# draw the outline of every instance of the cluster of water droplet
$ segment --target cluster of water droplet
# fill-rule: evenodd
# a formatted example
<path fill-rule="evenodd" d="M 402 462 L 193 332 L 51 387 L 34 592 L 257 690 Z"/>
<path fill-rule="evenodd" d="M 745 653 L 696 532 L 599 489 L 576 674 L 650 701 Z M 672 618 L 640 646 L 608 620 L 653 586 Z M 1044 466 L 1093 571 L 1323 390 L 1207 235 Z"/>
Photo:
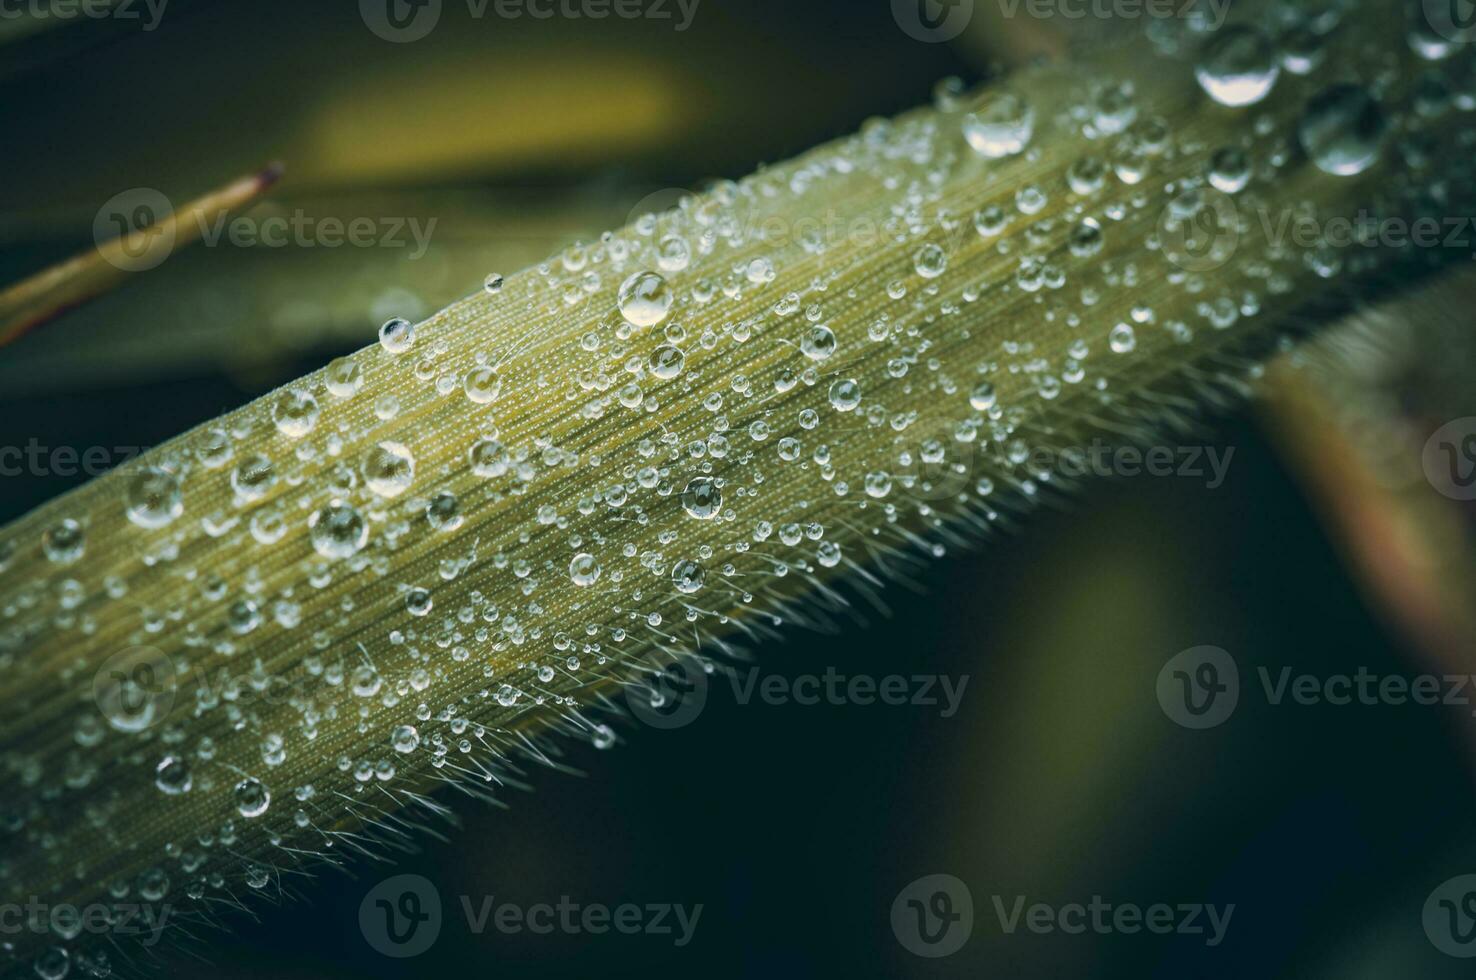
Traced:
<path fill-rule="evenodd" d="M 1422 76 L 1401 80 L 1393 53 L 1365 39 L 1335 59 L 1346 17 L 1296 3 L 1265 21 L 1155 37 L 1163 58 L 1134 79 L 1080 71 L 975 97 L 945 83 L 933 112 L 870 123 L 833 147 L 698 196 L 513 277 L 490 274 L 478 294 L 427 322 L 386 321 L 375 345 L 151 454 L 96 493 L 68 497 L 0 540 L 0 568 L 35 548 L 47 572 L 0 594 L 0 670 L 48 709 L 69 735 L 61 750 L 12 730 L 3 763 L 21 791 L 0 809 L 17 848 L 0 858 L 0 895 L 41 882 L 60 893 L 104 872 L 79 860 L 148 840 L 148 867 L 99 882 L 109 895 L 222 899 L 275 886 L 275 865 L 359 843 L 341 821 L 415 803 L 438 781 L 495 789 L 518 763 L 540 756 L 522 719 L 608 747 L 615 735 L 596 713 L 604 681 L 639 679 L 641 664 L 663 657 L 710 656 L 733 631 L 756 633 L 812 614 L 793 601 L 831 568 L 887 568 L 997 522 L 999 506 L 1026 506 L 1054 480 L 1055 453 L 1081 418 L 1142 419 L 1133 385 L 1163 360 L 1223 350 L 1269 307 L 1288 308 L 1299 283 L 1367 269 L 1376 259 L 1270 240 L 1250 220 L 1260 205 L 1315 209 L 1329 182 L 1356 178 L 1392 155 L 1429 162 L 1444 151 L 1430 131 L 1443 114 L 1476 108 L 1467 52 L 1411 27 L 1408 47 Z M 133 786 L 145 787 L 161 814 L 190 813 L 194 832 L 169 819 L 140 831 Z M 1387 182 L 1376 201 L 1405 212 L 1428 181 Z M 59 979 L 74 961 L 62 934 L 34 968 Z M 1175 129 L 1167 115 L 1206 99 L 1209 121 Z M 794 219 L 853 201 L 857 224 Z M 94 662 L 65 653 L 75 643 L 101 652 Z M 102 660 L 129 651 L 111 675 Z"/>

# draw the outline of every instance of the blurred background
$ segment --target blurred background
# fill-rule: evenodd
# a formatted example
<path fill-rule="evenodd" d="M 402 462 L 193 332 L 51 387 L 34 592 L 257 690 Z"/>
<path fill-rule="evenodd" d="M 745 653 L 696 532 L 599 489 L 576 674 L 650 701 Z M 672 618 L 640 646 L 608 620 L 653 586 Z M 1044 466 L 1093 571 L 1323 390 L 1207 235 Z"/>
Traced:
<path fill-rule="evenodd" d="M 1356 452 L 1335 453 L 1339 419 L 1312 411 L 1341 389 L 1290 374 L 1259 408 L 1207 423 L 1201 443 L 1231 461 L 1221 485 L 1198 477 L 1133 477 L 1093 484 L 1074 506 L 1037 512 L 1020 531 L 947 558 L 887 596 L 891 611 L 755 650 L 761 676 L 940 674 L 967 685 L 953 716 L 935 706 L 740 704 L 727 680 L 714 679 L 701 714 L 676 731 L 628 723 L 615 750 L 567 747 L 580 778 L 538 771 L 505 811 L 454 800 L 463 824 L 404 860 L 301 882 L 304 898 L 164 956 L 163 975 L 236 978 L 494 976 L 1316 977 L 1469 976 L 1469 964 L 1437 950 L 1422 916 L 1436 886 L 1476 869 L 1470 706 L 1270 704 L 1257 674 L 1451 673 L 1469 646 L 1432 644 L 1369 566 L 1431 552 L 1430 536 L 1469 556 L 1468 513 L 1447 524 L 1411 516 L 1392 545 L 1348 514 L 1404 515 L 1409 481 L 1367 479 Z M 44 1 L 0 19 L 0 127 L 9 145 L 0 190 L 0 283 L 17 281 L 92 246 L 95 223 L 118 195 L 147 188 L 179 206 L 279 160 L 286 175 L 242 215 L 293 220 L 309 231 L 284 245 L 198 242 L 0 349 L 0 445 L 28 452 L 0 481 L 0 518 L 11 520 L 86 478 L 65 450 L 111 465 L 369 341 L 387 315 L 421 316 L 479 287 L 488 271 L 512 272 L 720 177 L 735 177 L 928 99 L 940 77 L 977 81 L 1040 39 L 996 28 L 981 2 L 968 29 L 944 43 L 918 39 L 883 0 L 700 0 L 684 30 L 675 0 L 664 18 L 477 17 L 450 0 L 425 36 L 397 43 L 376 34 L 373 4 L 169 0 L 163 9 L 122 0 L 97 5 L 107 16 L 61 16 Z M 518 903 L 703 905 L 691 942 L 678 948 L 670 936 L 472 932 L 459 898 Z M 1226 937 L 1004 932 L 995 910 L 1036 902 L 1235 906 Z M 424 874 L 446 904 L 439 941 L 410 961 L 380 956 L 360 932 L 360 901 L 386 876 Z M 1239 663 L 1242 697 L 1226 723 L 1198 732 L 1175 724 L 1157 696 L 1159 673 L 1180 650 L 1221 647 Z M 956 954 L 916 957 L 893 930 L 892 903 L 916 879 L 941 872 L 964 882 L 975 905 L 971 935 Z M 375 245 L 326 245 L 324 222 L 368 219 Z M 1422 622 L 1461 615 L 1443 598 L 1423 606 Z"/>

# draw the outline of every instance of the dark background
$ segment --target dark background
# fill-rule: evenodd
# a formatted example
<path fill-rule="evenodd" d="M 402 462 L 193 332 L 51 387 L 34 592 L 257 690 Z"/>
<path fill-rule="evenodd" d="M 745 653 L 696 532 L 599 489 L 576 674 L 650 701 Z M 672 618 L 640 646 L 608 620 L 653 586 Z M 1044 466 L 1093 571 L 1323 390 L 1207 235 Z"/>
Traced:
<path fill-rule="evenodd" d="M 891 589 L 891 609 L 827 635 L 799 632 L 754 652 L 766 674 L 968 674 L 961 710 L 951 719 L 928 707 L 739 705 L 720 679 L 695 723 L 673 732 L 626 724 L 616 750 L 566 747 L 582 778 L 534 772 L 535 792 L 509 794 L 506 811 L 453 800 L 463 824 L 413 857 L 302 881 L 302 898 L 167 958 L 166 975 L 186 977 L 691 976 L 1455 977 L 1470 969 L 1436 951 L 1421 930 L 1421 906 L 1439 882 L 1474 869 L 1470 718 L 1462 708 L 1268 706 L 1254 671 L 1415 673 L 1423 668 L 1373 613 L 1253 413 L 1208 424 L 1204 442 L 1236 451 L 1226 483 L 1145 477 L 1092 484 L 1071 506 L 1037 512 L 1020 530 L 934 564 L 913 589 Z M 373 337 L 372 302 L 360 284 L 413 289 L 430 309 L 477 287 L 491 247 L 507 273 L 561 244 L 617 222 L 649 191 L 743 172 L 927 99 L 937 77 L 985 72 L 979 45 L 923 46 L 899 32 L 885 3 L 705 0 L 688 35 L 645 22 L 456 24 L 453 3 L 435 37 L 392 47 L 367 34 L 350 3 L 233 5 L 175 0 L 155 34 L 84 23 L 22 43 L 0 83 L 0 121 L 19 152 L 7 165 L 0 276 L 22 275 L 87 244 L 93 209 L 123 187 L 157 185 L 181 202 L 279 155 L 289 167 L 280 200 L 351 211 L 369 202 L 442 218 L 430 267 L 376 255 L 194 250 L 0 355 L 0 446 L 151 446 Z M 994 895 L 1048 902 L 1235 903 L 1226 943 L 1212 950 L 1195 937 L 1003 935 L 990 904 Z M 457 896 L 511 901 L 704 905 L 691 946 L 660 936 L 470 934 Z M 382 878 L 408 871 L 436 881 L 448 909 L 438 944 L 410 962 L 379 957 L 359 934 L 359 901 Z M 1193 733 L 1171 723 L 1154 697 L 1158 669 L 1178 651 L 1205 643 L 1231 651 L 1246 685 L 1239 710 L 1222 728 Z M 932 962 L 907 953 L 888 923 L 893 898 L 910 880 L 940 871 L 964 880 L 976 904 L 973 937 L 959 954 Z M 383 108 L 383 139 L 394 142 L 418 103 L 385 98 L 395 87 L 451 102 L 462 125 L 399 170 L 348 137 L 313 139 L 313 120 Z M 632 142 L 578 132 L 586 118 L 623 109 L 602 71 L 609 65 L 673 86 L 664 123 L 632 128 Z M 36 472 L 0 481 L 0 518 L 12 519 L 76 481 Z M 564 132 L 533 87 L 559 75 L 580 107 Z M 299 301 L 321 302 L 322 327 L 283 332 L 275 312 Z M 503 153 L 496 133 L 540 124 L 551 146 Z M 546 71 L 511 70 L 531 47 Z"/>

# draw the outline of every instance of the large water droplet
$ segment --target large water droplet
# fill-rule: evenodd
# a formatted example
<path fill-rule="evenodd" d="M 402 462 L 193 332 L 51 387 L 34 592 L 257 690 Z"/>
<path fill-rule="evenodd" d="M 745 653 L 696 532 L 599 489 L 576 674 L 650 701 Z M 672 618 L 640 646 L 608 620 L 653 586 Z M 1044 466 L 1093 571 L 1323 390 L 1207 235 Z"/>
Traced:
<path fill-rule="evenodd" d="M 312 514 L 308 521 L 311 544 L 318 554 L 331 559 L 351 557 L 364 547 L 368 539 L 368 527 L 363 517 L 354 507 L 339 501 L 334 501 Z"/>
<path fill-rule="evenodd" d="M 356 361 L 346 357 L 336 359 L 330 363 L 325 371 L 325 385 L 331 394 L 339 398 L 346 398 L 355 394 L 362 387 L 362 373 Z"/>
<path fill-rule="evenodd" d="M 380 496 L 390 498 L 400 495 L 412 485 L 414 474 L 414 459 L 408 447 L 401 443 L 390 441 L 381 441 L 366 452 L 362 467 L 362 472 L 369 490 Z"/>
<path fill-rule="evenodd" d="M 695 593 L 701 589 L 705 581 L 705 569 L 695 561 L 687 560 L 680 560 L 674 566 L 672 572 L 672 581 L 678 591 L 685 594 Z"/>
<path fill-rule="evenodd" d="M 810 328 L 801 340 L 801 350 L 807 358 L 819 362 L 824 361 L 833 355 L 838 345 L 834 334 L 826 325 L 817 325 Z"/>
<path fill-rule="evenodd" d="M 310 433 L 316 424 L 319 414 L 318 402 L 309 392 L 298 390 L 288 390 L 279 395 L 272 405 L 272 418 L 278 430 L 290 438 L 300 438 Z"/>
<path fill-rule="evenodd" d="M 674 302 L 674 295 L 663 278 L 654 272 L 639 272 L 626 279 L 619 289 L 618 300 L 619 311 L 626 321 L 637 327 L 650 327 L 661 323 L 667 316 Z"/>
<path fill-rule="evenodd" d="M 659 379 L 670 380 L 678 376 L 683 369 L 685 358 L 683 352 L 673 345 L 666 344 L 658 347 L 651 355 L 649 359 L 649 366 L 653 375 Z"/>
<path fill-rule="evenodd" d="M 271 795 L 266 786 L 257 779 L 248 777 L 237 783 L 233 792 L 235 803 L 238 811 L 244 818 L 255 818 L 261 816 L 270 808 Z"/>
<path fill-rule="evenodd" d="M 258 499 L 266 494 L 276 482 L 277 478 L 274 466 L 270 459 L 258 454 L 242 460 L 233 470 L 231 476 L 232 486 L 239 498 L 248 501 Z"/>
<path fill-rule="evenodd" d="M 576 586 L 587 587 L 592 585 L 599 579 L 601 572 L 600 565 L 593 555 L 586 553 L 579 553 L 574 557 L 569 566 L 569 577 Z"/>
<path fill-rule="evenodd" d="M 1124 354 L 1132 352 L 1136 346 L 1136 336 L 1133 327 L 1124 323 L 1120 323 L 1112 328 L 1109 337 L 1109 346 L 1114 353 Z"/>
<path fill-rule="evenodd" d="M 1224 147 L 1214 152 L 1210 163 L 1209 180 L 1212 186 L 1224 193 L 1231 194 L 1237 193 L 1245 187 L 1251 177 L 1251 164 L 1249 156 L 1242 150 L 1232 147 Z"/>
<path fill-rule="evenodd" d="M 681 494 L 681 502 L 684 510 L 689 516 L 704 520 L 711 519 L 719 513 L 722 503 L 722 494 L 715 481 L 710 478 L 702 477 L 691 480 Z"/>
<path fill-rule="evenodd" d="M 914 257 L 914 267 L 919 276 L 925 279 L 933 279 L 941 276 L 946 269 L 948 263 L 947 254 L 941 246 L 930 243 L 923 246 Z"/>
<path fill-rule="evenodd" d="M 480 367 L 467 372 L 463 384 L 464 390 L 469 400 L 476 404 L 489 404 L 497 400 L 501 391 L 501 378 L 491 367 Z"/>
<path fill-rule="evenodd" d="M 1237 26 L 1223 29 L 1206 43 L 1196 67 L 1196 76 L 1203 90 L 1218 103 L 1231 107 L 1248 106 L 1261 101 L 1269 94 L 1279 75 L 1280 67 L 1274 47 L 1264 33 L 1253 27 Z"/>
<path fill-rule="evenodd" d="M 182 513 L 183 507 L 179 479 L 172 473 L 159 467 L 147 467 L 129 478 L 126 491 L 126 512 L 130 521 L 140 527 L 151 529 L 161 528 L 171 523 Z"/>
<path fill-rule="evenodd" d="M 416 728 L 409 725 L 396 726 L 392 733 L 391 740 L 392 748 L 397 752 L 403 754 L 409 754 L 417 748 L 420 742 L 420 737 Z"/>
<path fill-rule="evenodd" d="M 1331 175 L 1348 176 L 1362 173 L 1377 161 L 1388 124 L 1380 106 L 1362 87 L 1352 84 L 1340 84 L 1324 90 L 1310 100 L 1299 123 L 1298 138 L 1303 150 L 1319 169 Z"/>
<path fill-rule="evenodd" d="M 971 148 L 986 158 L 995 159 L 1018 154 L 1026 148 L 1032 136 L 1035 116 L 1033 108 L 1021 96 L 1009 91 L 997 91 L 988 96 L 988 101 L 977 110 L 964 116 L 963 133 Z"/>
<path fill-rule="evenodd" d="M 168 756 L 157 764 L 155 775 L 155 785 L 162 792 L 171 796 L 184 794 L 190 790 L 193 784 L 192 774 L 186 761 L 176 756 Z"/>

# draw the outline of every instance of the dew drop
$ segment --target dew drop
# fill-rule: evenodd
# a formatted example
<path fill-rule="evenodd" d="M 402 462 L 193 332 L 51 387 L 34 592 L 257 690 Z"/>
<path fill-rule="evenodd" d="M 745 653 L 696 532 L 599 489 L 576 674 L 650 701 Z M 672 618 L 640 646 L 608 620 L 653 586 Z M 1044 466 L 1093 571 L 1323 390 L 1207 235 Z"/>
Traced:
<path fill-rule="evenodd" d="M 985 104 L 975 111 L 965 115 L 963 122 L 963 135 L 972 149 L 985 158 L 996 159 L 1021 153 L 1027 146 L 1032 138 L 1035 116 L 1033 107 L 1016 93 L 1005 90 L 992 93 Z"/>
<path fill-rule="evenodd" d="M 388 498 L 398 496 L 410 487 L 413 481 L 415 464 L 410 450 L 402 442 L 382 441 L 366 452 L 362 467 L 362 472 L 368 488 L 377 495 Z"/>
<path fill-rule="evenodd" d="M 501 392 L 501 379 L 497 372 L 489 367 L 480 367 L 467 372 L 463 382 L 464 392 L 469 400 L 476 404 L 489 404 L 497 400 Z"/>
<path fill-rule="evenodd" d="M 280 394 L 273 403 L 271 413 L 274 424 L 281 433 L 293 439 L 301 438 L 309 434 L 316 424 L 319 414 L 318 402 L 310 393 L 298 390 L 289 390 Z"/>
<path fill-rule="evenodd" d="M 1280 67 L 1274 47 L 1265 34 L 1253 27 L 1238 26 L 1223 29 L 1206 43 L 1195 70 L 1200 86 L 1216 102 L 1227 107 L 1242 107 L 1258 103 L 1269 94 L 1279 75 Z"/>
<path fill-rule="evenodd" d="M 422 617 L 430 613 L 433 607 L 433 599 L 426 589 L 415 588 L 406 593 L 405 602 L 407 611 L 413 616 Z"/>
<path fill-rule="evenodd" d="M 857 408 L 861 401 L 861 389 L 859 383 L 854 379 L 837 379 L 831 384 L 828 394 L 828 398 L 832 407 L 841 412 L 850 412 Z"/>
<path fill-rule="evenodd" d="M 241 816 L 254 819 L 265 813 L 270 806 L 271 795 L 266 786 L 257 779 L 248 777 L 237 783 L 233 790 L 236 807 Z"/>
<path fill-rule="evenodd" d="M 618 292 L 618 307 L 621 314 L 629 324 L 639 327 L 649 327 L 657 325 L 665 320 L 673 304 L 674 296 L 664 279 L 653 271 L 637 272 L 625 280 Z"/>
<path fill-rule="evenodd" d="M 347 398 L 357 393 L 362 386 L 362 373 L 356 361 L 346 356 L 332 361 L 325 370 L 325 385 L 330 394 L 338 398 Z"/>
<path fill-rule="evenodd" d="M 670 380 L 676 378 L 683 369 L 685 357 L 682 351 L 677 347 L 667 344 L 658 347 L 651 355 L 649 359 L 649 366 L 652 374 L 657 378 L 663 380 Z"/>
<path fill-rule="evenodd" d="M 1104 242 L 1104 235 L 1099 222 L 1089 217 L 1083 219 L 1073 228 L 1068 241 L 1068 247 L 1071 254 L 1079 258 L 1089 257 L 1101 252 Z"/>
<path fill-rule="evenodd" d="M 231 476 L 232 487 L 239 498 L 244 501 L 256 500 L 264 496 L 276 484 L 277 476 L 273 462 L 264 456 L 257 454 L 242 460 L 233 470 Z"/>
<path fill-rule="evenodd" d="M 1214 188 L 1226 194 L 1235 194 L 1244 188 L 1250 180 L 1251 172 L 1251 164 L 1248 155 L 1238 148 L 1225 147 L 1216 151 L 1212 156 L 1210 164 L 1209 181 Z"/>
<path fill-rule="evenodd" d="M 361 514 L 353 507 L 340 501 L 333 501 L 311 515 L 308 522 L 310 540 L 315 551 L 324 558 L 337 559 L 351 557 L 364 547 L 368 539 L 368 526 Z"/>
<path fill-rule="evenodd" d="M 435 529 L 445 531 L 454 531 L 462 524 L 459 499 L 451 492 L 440 492 L 427 504 L 425 512 L 428 524 Z"/>
<path fill-rule="evenodd" d="M 816 325 L 809 329 L 801 341 L 801 351 L 807 357 L 816 362 L 823 362 L 834 354 L 837 347 L 837 343 L 834 333 L 826 325 Z"/>
<path fill-rule="evenodd" d="M 183 511 L 182 496 L 179 481 L 175 474 L 158 467 L 147 467 L 129 478 L 126 491 L 126 512 L 130 521 L 140 527 L 148 529 L 162 528 L 173 522 Z"/>
<path fill-rule="evenodd" d="M 658 243 L 657 264 L 662 271 L 675 273 L 685 270 L 690 263 L 691 255 L 691 248 L 685 239 L 678 235 L 668 234 Z"/>
<path fill-rule="evenodd" d="M 695 593 L 701 589 L 705 581 L 705 569 L 695 561 L 687 560 L 681 560 L 674 565 L 671 576 L 674 585 L 678 591 L 684 594 L 690 594 Z"/>
<path fill-rule="evenodd" d="M 1133 351 L 1136 346 L 1136 337 L 1133 327 L 1124 323 L 1120 323 L 1113 327 L 1109 335 L 1109 347 L 1114 353 L 1124 354 Z"/>
<path fill-rule="evenodd" d="M 405 725 L 400 725 L 393 730 L 391 738 L 391 746 L 397 753 L 406 754 L 413 753 L 420 743 L 420 736 L 415 726 Z"/>
<path fill-rule="evenodd" d="M 381 327 L 379 333 L 379 341 L 382 348 L 390 354 L 399 354 L 409 350 L 414 343 L 415 335 L 415 328 L 409 321 L 403 318 L 396 317 L 385 322 Z"/>
<path fill-rule="evenodd" d="M 934 279 L 942 275 L 946 270 L 948 262 L 946 253 L 942 247 L 934 243 L 930 243 L 923 246 L 914 257 L 914 267 L 919 276 L 925 279 Z"/>
<path fill-rule="evenodd" d="M 681 494 L 681 505 L 689 516 L 703 520 L 711 519 L 719 513 L 722 503 L 722 494 L 715 481 L 709 478 L 703 477 L 691 480 Z"/>
<path fill-rule="evenodd" d="M 193 778 L 188 764 L 183 760 L 175 756 L 168 756 L 157 764 L 155 772 L 155 785 L 164 794 L 174 796 L 187 793 L 193 785 Z"/>
<path fill-rule="evenodd" d="M 575 555 L 569 566 L 569 577 L 575 586 L 586 587 L 593 585 L 599 578 L 601 574 L 601 567 L 593 555 L 586 553 L 580 553 Z"/>
<path fill-rule="evenodd" d="M 1340 84 L 1324 90 L 1309 101 L 1298 127 L 1298 139 L 1303 150 L 1321 171 L 1336 176 L 1349 176 L 1359 174 L 1371 167 L 1378 158 L 1387 127 L 1385 116 L 1379 105 L 1362 87 L 1351 84 Z"/>

